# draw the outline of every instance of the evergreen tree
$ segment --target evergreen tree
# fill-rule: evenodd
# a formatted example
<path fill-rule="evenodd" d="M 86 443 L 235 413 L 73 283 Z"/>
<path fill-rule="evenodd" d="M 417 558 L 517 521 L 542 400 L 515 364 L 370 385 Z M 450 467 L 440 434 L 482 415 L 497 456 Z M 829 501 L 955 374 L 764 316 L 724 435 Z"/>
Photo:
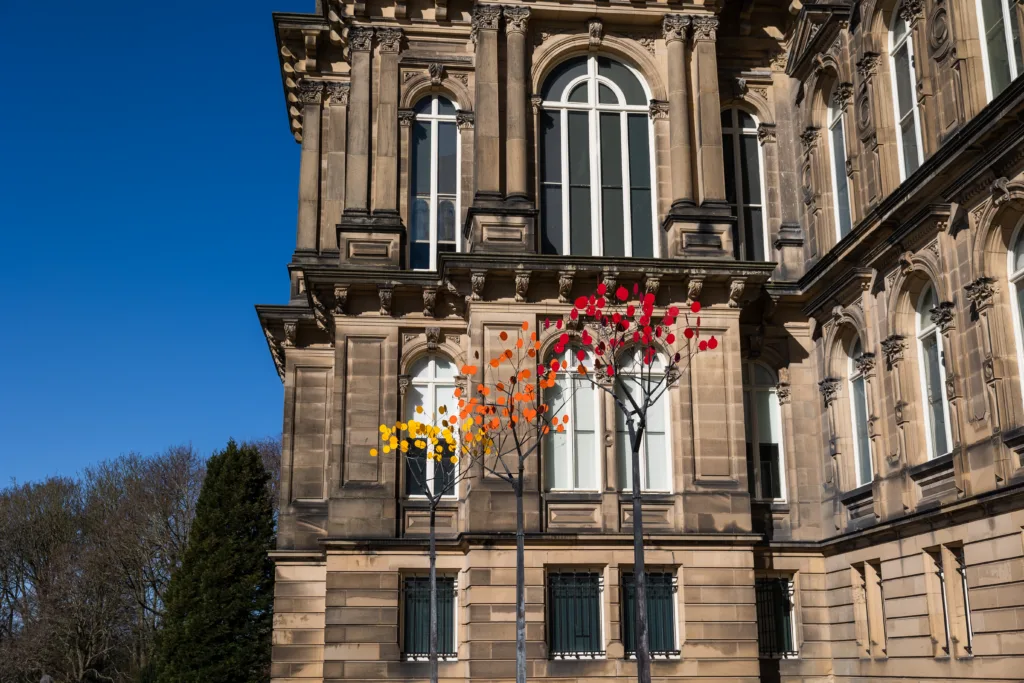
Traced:
<path fill-rule="evenodd" d="M 268 556 L 274 539 L 273 518 L 267 475 L 256 448 L 237 445 L 232 439 L 225 450 L 212 456 L 207 465 L 207 474 L 197 504 L 196 515 L 182 564 L 172 577 L 167 594 L 163 627 L 159 636 L 156 663 L 157 680 L 161 683 L 253 683 L 269 681 L 273 594 L 273 566 Z"/>

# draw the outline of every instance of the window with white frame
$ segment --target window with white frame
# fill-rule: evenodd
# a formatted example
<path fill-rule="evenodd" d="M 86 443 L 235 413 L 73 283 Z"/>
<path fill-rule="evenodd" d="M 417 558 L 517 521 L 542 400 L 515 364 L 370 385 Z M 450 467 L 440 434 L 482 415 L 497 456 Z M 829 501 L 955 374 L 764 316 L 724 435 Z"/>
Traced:
<path fill-rule="evenodd" d="M 653 142 L 649 112 L 650 92 L 637 69 L 605 56 L 591 55 L 572 58 L 556 66 L 543 84 L 540 118 L 541 234 L 542 254 L 652 257 L 657 255 L 657 232 L 654 187 Z"/>
<path fill-rule="evenodd" d="M 417 576 L 406 576 L 403 583 L 402 653 L 405 659 L 413 661 L 428 661 L 430 651 L 430 593 L 429 576 Z M 436 576 L 437 598 L 436 617 L 437 629 L 437 649 L 439 657 L 444 660 L 451 661 L 456 660 L 458 647 L 457 636 L 457 579 L 453 576 Z"/>
<path fill-rule="evenodd" d="M 768 241 L 764 202 L 764 167 L 762 151 L 757 138 L 757 121 L 752 115 L 738 108 L 730 108 L 722 112 L 721 117 L 723 140 L 723 157 L 725 169 L 726 197 L 737 220 L 737 231 L 734 241 L 734 255 L 740 260 L 763 261 L 768 259 Z"/>
<path fill-rule="evenodd" d="M 549 654 L 556 659 L 602 658 L 606 655 L 603 631 L 603 576 L 597 571 L 567 571 L 549 572 L 547 590 Z"/>
<path fill-rule="evenodd" d="M 863 374 L 860 360 L 864 354 L 860 339 L 854 339 L 849 354 L 849 381 L 852 427 L 851 431 L 854 451 L 856 486 L 862 486 L 872 482 L 873 474 L 868 426 L 868 412 L 866 379 Z"/>
<path fill-rule="evenodd" d="M 460 213 L 459 186 L 459 166 L 460 148 L 455 105 L 442 95 L 431 95 L 420 100 L 416 105 L 412 130 L 412 140 L 410 186 L 410 219 L 409 240 L 410 268 L 417 270 L 436 270 L 439 252 L 458 252 L 457 219 Z"/>
<path fill-rule="evenodd" d="M 551 431 L 545 437 L 543 456 L 545 463 L 546 489 L 551 490 L 576 490 L 599 491 L 600 471 L 600 451 L 597 440 L 599 420 L 597 391 L 589 380 L 579 375 L 575 370 L 581 363 L 577 356 L 578 348 L 567 347 L 563 353 L 553 355 L 550 360 L 557 359 L 565 362 L 562 370 L 556 373 L 554 386 L 545 390 L 544 402 L 550 407 L 552 415 L 559 418 L 569 416 L 564 432 Z M 588 353 L 582 364 L 593 369 L 592 355 Z"/>
<path fill-rule="evenodd" d="M 795 585 L 792 577 L 757 577 L 755 581 L 756 612 L 758 633 L 758 653 L 760 659 L 789 659 L 798 657 L 795 611 Z"/>
<path fill-rule="evenodd" d="M 629 360 L 621 365 L 616 383 L 616 398 L 621 405 L 616 406 L 616 459 L 618 466 L 618 482 L 623 490 L 632 490 L 632 447 L 627 418 L 622 411 L 622 404 L 630 411 L 634 411 L 634 404 L 643 409 L 645 395 L 655 402 L 647 408 L 645 428 L 640 446 L 640 465 L 641 489 L 647 491 L 670 491 L 672 487 L 671 478 L 671 456 L 667 429 L 669 401 L 664 379 L 664 363 L 657 355 L 650 366 L 643 365 L 637 353 L 628 350 Z"/>
<path fill-rule="evenodd" d="M 1024 393 L 1024 219 L 1017 226 L 1011 237 L 1007 268 L 1008 277 L 1012 294 L 1012 315 L 1013 315 L 1018 367 L 1018 373 L 1021 383 L 1022 396 Z"/>
<path fill-rule="evenodd" d="M 753 496 L 761 499 L 782 501 L 786 499 L 785 465 L 783 445 L 781 410 L 777 395 L 777 381 L 773 372 L 761 363 L 745 363 L 743 368 L 744 388 L 744 408 L 748 470 L 750 477 L 749 485 Z"/>
<path fill-rule="evenodd" d="M 837 241 L 848 235 L 852 228 L 852 223 L 850 205 L 850 194 L 846 169 L 847 158 L 845 144 L 845 113 L 833 91 L 829 98 L 828 122 L 829 132 L 831 169 L 833 186 L 833 198 L 834 218 L 836 229 Z"/>
<path fill-rule="evenodd" d="M 1010 82 L 1019 76 L 1024 70 L 1022 59 L 1020 33 L 1014 0 L 976 0 L 980 19 L 982 52 L 986 81 L 986 92 L 989 100 L 993 99 L 1009 86 Z"/>
<path fill-rule="evenodd" d="M 950 431 L 949 410 L 945 392 L 945 377 L 943 342 L 941 332 L 936 324 L 932 320 L 932 310 L 937 308 L 939 303 L 934 287 L 929 283 L 920 294 L 916 310 L 918 353 L 922 397 L 924 402 L 925 424 L 927 450 L 929 459 L 944 455 L 950 451 L 952 442 Z"/>
<path fill-rule="evenodd" d="M 404 412 L 406 419 L 428 424 L 439 425 L 444 416 L 437 413 L 444 405 L 446 413 L 457 412 L 458 400 L 455 396 L 456 367 L 452 361 L 438 354 L 427 354 L 417 359 L 409 369 L 408 384 L 404 398 Z M 453 482 L 456 466 L 449 458 L 455 453 L 443 453 L 440 462 L 426 456 L 425 449 L 414 445 L 414 440 L 411 436 L 409 448 L 405 455 L 406 465 L 406 495 L 411 496 L 422 496 L 429 492 L 433 494 L 440 491 L 444 495 L 455 495 Z"/>
<path fill-rule="evenodd" d="M 914 57 L 912 31 L 902 12 L 897 9 L 893 14 L 889 37 L 890 68 L 892 76 L 893 100 L 897 125 L 898 150 L 900 165 L 901 180 L 910 176 L 922 163 L 923 146 L 921 140 Z"/>

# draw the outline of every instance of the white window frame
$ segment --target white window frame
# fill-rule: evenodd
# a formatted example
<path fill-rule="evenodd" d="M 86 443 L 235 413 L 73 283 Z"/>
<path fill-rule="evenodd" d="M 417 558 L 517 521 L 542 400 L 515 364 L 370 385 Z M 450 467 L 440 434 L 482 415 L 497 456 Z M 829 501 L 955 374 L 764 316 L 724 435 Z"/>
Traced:
<path fill-rule="evenodd" d="M 1007 271 L 1012 303 L 1011 307 L 1014 326 L 1014 336 L 1018 367 L 1018 376 L 1021 386 L 1022 397 L 1024 397 L 1024 321 L 1022 321 L 1020 309 L 1024 286 L 1024 268 L 1014 270 L 1015 250 L 1019 241 L 1024 239 L 1024 219 L 1022 219 L 1015 228 L 1011 236 L 1007 257 Z"/>
<path fill-rule="evenodd" d="M 456 384 L 454 378 L 450 380 L 437 377 L 437 361 L 440 357 L 451 363 L 455 368 L 455 361 L 435 352 L 432 352 L 419 356 L 410 364 L 410 368 L 424 358 L 428 360 L 427 368 L 428 376 L 422 377 L 409 374 L 410 385 L 420 390 L 423 396 L 427 396 L 432 405 L 437 399 L 437 392 L 440 387 L 450 388 L 454 391 Z M 410 406 L 408 396 L 403 399 L 406 421 L 417 418 L 411 415 L 420 415 L 424 417 L 434 414 L 438 407 L 433 405 L 423 407 L 424 412 L 420 414 L 415 413 L 415 404 Z M 430 458 L 425 458 L 425 484 L 429 490 L 433 491 L 434 469 L 438 462 Z M 457 499 L 462 482 L 457 482 L 452 492 L 441 497 L 444 499 Z M 426 495 L 414 494 L 405 497 L 412 500 L 426 500 Z M 403 466 L 408 468 L 407 460 L 407 454 L 403 454 Z M 446 406 L 450 413 L 457 410 L 457 406 Z M 409 476 L 406 470 L 405 476 Z"/>
<path fill-rule="evenodd" d="M 759 204 L 749 203 L 743 193 L 741 141 L 744 136 L 753 136 L 757 141 L 757 132 L 760 122 L 757 116 L 743 108 L 733 106 L 722 111 L 730 114 L 731 126 L 723 126 L 722 135 L 732 137 L 734 184 L 736 195 L 737 233 L 737 243 L 741 260 L 745 260 L 745 221 L 744 208 L 759 208 L 762 216 L 762 246 L 765 261 L 771 260 L 768 235 L 768 220 L 766 200 L 765 171 L 763 148 L 761 142 L 756 142 L 758 153 L 758 169 L 761 200 Z M 743 128 L 739 122 L 739 114 L 742 110 L 754 120 L 753 128 Z"/>
<path fill-rule="evenodd" d="M 843 239 L 841 216 L 842 212 L 838 194 L 839 175 L 841 172 L 846 179 L 847 199 L 845 210 L 849 220 L 851 233 L 854 226 L 851 202 L 852 198 L 852 190 L 849 179 L 846 175 L 847 145 L 845 127 L 845 110 L 834 103 L 834 96 L 835 88 L 829 98 L 828 115 L 828 142 L 827 142 L 832 178 L 833 215 L 835 227 L 836 243 Z M 843 146 L 843 160 L 836 159 L 833 141 L 833 136 L 838 126 Z"/>
<path fill-rule="evenodd" d="M 933 427 L 930 406 L 928 402 L 928 391 L 926 370 L 924 358 L 924 341 L 930 337 L 934 338 L 939 352 L 939 364 L 941 403 L 943 411 L 945 436 L 948 447 L 952 449 L 952 441 L 949 408 L 945 392 L 946 375 L 944 342 L 940 329 L 929 319 L 928 324 L 922 325 L 922 318 L 930 312 L 921 310 L 928 296 L 935 289 L 930 281 L 920 292 L 915 310 L 918 364 L 922 411 L 925 418 L 924 423 L 928 458 L 930 461 L 947 453 L 937 453 L 932 438 Z"/>
<path fill-rule="evenodd" d="M 560 370 L 556 374 L 556 381 L 568 380 L 570 384 L 574 381 L 579 381 L 582 388 L 589 388 L 593 393 L 593 418 L 595 445 L 595 451 L 590 456 L 595 473 L 596 486 L 592 488 L 574 485 L 570 488 L 555 488 L 545 481 L 545 489 L 549 492 L 599 492 L 602 486 L 603 476 L 600 453 L 604 449 L 600 447 L 603 431 L 601 391 L 590 384 L 589 380 L 579 379 L 575 369 L 579 364 L 574 355 L 581 347 L 567 346 L 560 360 L 573 357 L 568 368 Z M 570 397 L 563 405 L 557 415 L 570 415 L 566 430 L 568 443 L 569 463 L 572 468 L 572 480 L 576 479 L 577 462 L 582 455 L 577 452 L 576 435 L 576 392 L 572 391 Z M 593 355 L 589 351 L 583 365 L 593 370 Z M 549 362 L 560 355 L 553 353 L 549 355 Z M 560 406 L 549 405 L 552 411 L 556 411 Z M 542 458 L 550 455 L 542 452 Z"/>
<path fill-rule="evenodd" d="M 914 132 L 917 145 L 917 166 L 919 169 L 923 162 L 923 148 L 917 92 L 916 68 L 914 62 L 915 55 L 913 37 L 913 29 L 909 22 L 905 22 L 907 31 L 903 38 L 896 42 L 895 37 L 895 27 L 901 20 L 898 4 L 892 15 L 888 35 L 889 61 L 897 143 L 898 158 L 901 183 L 908 176 L 906 169 L 906 151 L 903 146 L 902 123 L 909 116 L 913 117 Z M 899 101 L 897 81 L 897 67 L 895 53 L 905 45 L 907 49 L 909 76 L 911 91 L 911 111 L 901 117 L 899 109 Z"/>
<path fill-rule="evenodd" d="M 455 243 L 456 253 L 461 252 L 462 243 L 459 222 L 461 214 L 461 170 L 462 166 L 461 133 L 457 123 L 458 103 L 443 95 L 433 94 L 423 97 L 431 100 L 430 114 L 415 112 L 413 122 L 425 122 L 430 124 L 430 189 L 428 226 L 430 247 L 430 267 L 426 269 L 414 269 L 421 271 L 436 271 L 438 263 L 438 211 L 439 207 L 438 186 L 438 133 L 439 123 L 450 123 L 455 126 L 456 136 L 455 232 Z M 415 168 L 410 168 L 409 198 L 409 212 L 410 234 L 417 199 L 413 179 Z M 438 98 L 443 98 L 452 104 L 457 112 L 453 114 L 439 114 Z M 412 242 L 410 238 L 410 254 Z"/>
<path fill-rule="evenodd" d="M 857 425 L 856 396 L 853 386 L 856 381 L 864 381 L 864 411 L 865 421 L 869 420 L 870 416 L 868 401 L 868 390 L 867 379 L 858 369 L 854 352 L 859 345 L 861 349 L 861 356 L 864 352 L 863 345 L 858 338 L 854 338 L 849 347 L 848 356 L 849 367 L 848 372 L 848 385 L 851 426 L 851 433 L 853 448 L 855 483 L 857 488 L 869 484 L 873 481 L 875 473 L 870 435 L 865 445 L 872 478 L 868 481 L 861 481 L 860 465 L 861 451 Z M 870 427 L 869 423 L 866 427 Z"/>
<path fill-rule="evenodd" d="M 1022 74 L 1018 62 L 1019 58 L 1014 49 L 1013 42 L 1012 22 L 1016 21 L 1015 13 L 1007 0 L 1000 0 L 1000 7 L 1003 17 L 1003 35 L 1007 51 L 1011 82 Z M 990 59 L 988 50 L 986 30 L 982 0 L 976 0 L 976 12 L 979 30 L 979 36 L 984 74 L 986 98 L 989 102 L 994 98 L 990 67 Z"/>
<path fill-rule="evenodd" d="M 671 387 L 664 389 L 660 399 L 664 404 L 664 430 L 666 449 L 667 488 L 650 488 L 648 480 L 648 464 L 647 457 L 649 429 L 645 429 L 640 454 L 641 491 L 651 493 L 672 493 L 674 489 L 674 473 L 672 447 L 671 418 Z M 627 391 L 625 382 L 630 381 L 639 383 L 639 379 L 626 379 L 630 378 L 639 378 L 640 374 L 632 368 L 623 367 L 618 372 L 619 378 L 616 382 L 623 382 L 623 390 Z M 616 421 L 614 432 L 616 440 L 624 436 L 627 440 L 627 455 L 631 458 L 631 445 L 628 441 L 629 437 L 628 426 L 626 431 L 620 432 Z M 637 357 L 635 347 L 625 351 L 636 364 L 640 364 L 641 360 Z M 625 481 L 617 482 L 620 491 L 627 491 L 632 489 L 625 487 Z M 655 362 L 664 368 L 665 364 L 659 353 Z M 614 408 L 618 416 L 620 408 L 617 404 Z M 631 462 L 626 462 L 627 467 L 631 470 Z M 616 447 L 616 458 L 620 457 Z M 652 410 L 655 406 L 651 406 L 648 410 Z"/>
<path fill-rule="evenodd" d="M 438 661 L 445 662 L 458 662 L 459 636 L 459 609 L 460 595 L 458 579 L 458 574 L 453 575 L 438 573 L 437 579 L 451 577 L 453 581 L 453 643 L 456 655 L 452 656 L 438 656 Z M 415 662 L 429 662 L 429 655 L 410 655 L 402 652 L 402 661 Z M 402 595 L 402 629 L 407 628 L 407 621 L 405 596 Z M 404 592 L 404 580 L 411 577 L 422 578 L 425 574 L 418 573 L 402 574 L 403 588 Z M 400 636 L 404 639 L 404 631 Z"/>
<path fill-rule="evenodd" d="M 608 57 L 630 70 L 640 83 L 649 103 L 652 97 L 648 84 L 640 72 L 631 65 L 615 57 L 599 53 L 587 56 L 587 73 L 568 82 L 558 100 L 542 101 L 541 108 L 559 113 L 561 133 L 560 137 L 562 246 L 562 255 L 603 256 L 603 217 L 601 205 L 601 157 L 599 119 L 600 113 L 619 113 L 624 215 L 624 249 L 626 257 L 632 257 L 632 219 L 630 189 L 627 118 L 629 113 L 648 115 L 648 138 L 650 167 L 653 258 L 660 257 L 657 199 L 657 182 L 653 124 L 649 119 L 650 105 L 627 105 L 621 89 L 613 80 L 597 74 L 597 57 Z M 592 254 L 572 254 L 569 202 L 568 135 L 568 114 L 571 110 L 588 112 L 590 183 L 590 207 L 592 228 L 591 241 Z M 602 104 L 598 102 L 598 83 L 609 87 L 622 104 Z M 569 96 L 578 84 L 589 83 L 587 90 L 588 99 L 586 103 L 568 101 Z"/>
<path fill-rule="evenodd" d="M 759 366 L 771 373 L 772 377 L 777 377 L 776 373 L 763 363 L 750 361 L 743 364 L 743 391 L 747 398 L 751 418 L 750 431 L 752 445 L 753 470 L 755 474 L 754 491 L 754 499 L 781 503 L 785 503 L 788 499 L 786 472 L 785 442 L 780 403 L 778 402 L 777 385 L 757 385 L 755 367 Z M 759 425 L 757 405 L 754 400 L 755 394 L 768 394 L 770 406 L 774 405 L 777 409 L 772 412 L 772 429 L 778 433 L 779 484 L 781 496 L 777 498 L 762 498 L 760 494 L 761 490 L 761 479 L 758 430 Z"/>

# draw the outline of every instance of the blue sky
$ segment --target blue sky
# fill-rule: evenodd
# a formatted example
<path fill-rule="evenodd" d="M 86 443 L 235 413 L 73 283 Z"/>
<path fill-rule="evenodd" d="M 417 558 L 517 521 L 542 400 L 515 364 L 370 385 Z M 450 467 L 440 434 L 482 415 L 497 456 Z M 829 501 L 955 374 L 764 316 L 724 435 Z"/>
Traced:
<path fill-rule="evenodd" d="M 9 57 L 0 105 L 0 297 L 5 320 L 0 325 L 0 484 L 78 472 L 92 463 L 130 451 L 153 453 L 186 442 L 207 454 L 227 441 L 281 433 L 282 392 L 252 305 L 285 302 L 287 294 L 286 265 L 294 245 L 299 148 L 288 131 L 270 12 L 312 12 L 314 0 L 249 0 L 245 2 L 58 2 L 0 2 L 0 41 Z"/>

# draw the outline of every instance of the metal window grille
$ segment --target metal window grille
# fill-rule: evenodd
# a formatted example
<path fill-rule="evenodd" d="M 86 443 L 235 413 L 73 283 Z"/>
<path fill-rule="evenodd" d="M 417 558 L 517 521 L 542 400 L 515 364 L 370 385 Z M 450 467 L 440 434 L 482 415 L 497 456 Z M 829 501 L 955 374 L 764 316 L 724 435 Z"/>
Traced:
<path fill-rule="evenodd" d="M 965 623 L 966 641 L 964 644 L 964 649 L 968 654 L 972 654 L 973 640 L 973 629 L 971 617 L 965 559 L 962 547 L 954 547 L 950 549 L 956 562 L 956 570 L 960 578 L 963 601 L 963 607 L 965 618 Z"/>
<path fill-rule="evenodd" d="M 793 582 L 787 578 L 760 578 L 755 581 L 756 595 L 756 607 L 758 626 L 759 658 L 768 659 L 796 657 L 797 652 L 794 640 L 793 617 Z"/>
<path fill-rule="evenodd" d="M 599 575 L 593 572 L 562 572 L 550 574 L 548 578 L 548 593 L 550 653 L 551 657 L 593 657 L 605 655 L 601 630 L 601 581 Z"/>
<path fill-rule="evenodd" d="M 429 655 L 429 625 L 430 593 L 429 576 L 405 577 L 404 586 L 404 618 L 403 651 L 406 658 L 415 659 L 426 659 Z M 456 586 L 454 577 L 440 577 L 436 578 L 437 588 L 437 607 L 438 657 L 451 658 L 456 657 L 455 634 L 455 606 Z"/>
<path fill-rule="evenodd" d="M 648 642 L 650 654 L 654 656 L 675 656 L 679 654 L 675 636 L 675 616 L 673 595 L 677 592 L 677 583 L 673 574 L 665 572 L 646 572 L 646 596 L 648 619 Z M 623 576 L 622 616 L 621 621 L 623 642 L 627 656 L 636 655 L 636 626 L 635 619 L 636 597 L 635 574 L 626 572 Z"/>
<path fill-rule="evenodd" d="M 943 652 L 950 653 L 950 626 L 946 579 L 940 550 L 931 554 L 940 591 L 941 603 L 943 612 L 944 640 L 942 646 Z"/>

